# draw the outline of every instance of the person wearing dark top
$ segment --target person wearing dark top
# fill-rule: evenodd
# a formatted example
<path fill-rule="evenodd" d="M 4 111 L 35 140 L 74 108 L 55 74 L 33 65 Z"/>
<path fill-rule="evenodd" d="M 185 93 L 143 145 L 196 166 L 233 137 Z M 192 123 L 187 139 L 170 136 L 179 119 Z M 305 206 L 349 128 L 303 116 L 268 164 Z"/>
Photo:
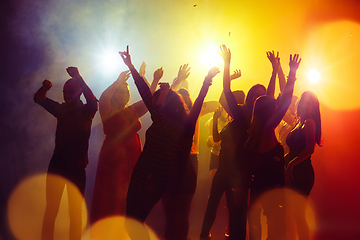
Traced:
<path fill-rule="evenodd" d="M 316 95 L 313 92 L 307 91 L 300 96 L 297 107 L 297 112 L 298 122 L 294 129 L 288 134 L 286 141 L 290 151 L 285 157 L 286 166 L 285 175 L 288 187 L 295 191 L 298 194 L 290 194 L 290 200 L 288 203 L 290 212 L 294 219 L 297 227 L 297 233 L 299 240 L 307 240 L 310 238 L 309 233 L 309 228 L 305 216 L 307 203 L 307 199 L 311 191 L 314 184 L 314 170 L 311 161 L 311 156 L 313 153 L 316 144 L 321 146 L 321 119 L 319 106 L 319 102 Z"/>
<path fill-rule="evenodd" d="M 182 186 L 181 182 L 184 177 L 180 173 L 183 172 L 189 161 L 185 161 L 189 155 L 192 143 L 192 137 L 195 130 L 196 122 L 213 77 L 220 71 L 216 68 L 212 68 L 206 76 L 198 97 L 195 101 L 192 109 L 188 115 L 182 99 L 176 92 L 171 90 L 168 83 L 161 83 L 158 91 L 153 94 L 150 91 L 148 86 L 132 64 L 128 49 L 124 52 L 119 52 L 125 64 L 129 67 L 139 92 L 150 113 L 153 123 L 146 132 L 146 139 L 143 151 L 140 156 L 134 168 L 131 178 L 128 191 L 127 198 L 125 225 L 127 232 L 132 240 L 145 240 L 150 239 L 149 233 L 143 224 L 151 210 L 163 195 L 168 184 L 168 175 L 170 166 L 175 167 L 179 169 L 179 175 L 174 177 L 174 187 L 180 188 Z M 132 223 L 132 218 L 140 223 L 140 227 L 136 227 Z"/>
<path fill-rule="evenodd" d="M 248 131 L 250 124 L 253 105 L 256 99 L 260 96 L 266 94 L 266 89 L 262 84 L 257 84 L 251 87 L 247 94 L 244 104 L 238 105 L 233 92 L 231 91 L 230 84 L 231 79 L 230 72 L 230 68 L 231 54 L 229 49 L 227 49 L 225 45 L 222 45 L 220 49 L 220 53 L 224 61 L 224 70 L 223 81 L 224 93 L 226 100 L 229 114 L 233 120 L 232 125 L 234 126 L 233 137 L 236 144 L 233 159 L 228 159 L 227 162 L 232 162 L 233 166 L 231 170 L 232 174 L 227 174 L 227 184 L 232 187 L 227 196 L 228 201 L 232 201 L 232 210 L 229 209 L 229 239 L 246 239 L 246 234 L 247 210 L 248 206 L 247 203 L 249 183 L 244 158 L 244 145 L 248 136 Z M 203 230 L 201 233 L 201 239 L 208 239 L 208 228 L 205 223 L 210 221 L 204 218 Z"/>
<path fill-rule="evenodd" d="M 249 130 L 249 136 L 245 145 L 249 166 L 250 173 L 253 178 L 250 190 L 250 201 L 253 205 L 254 201 L 259 201 L 267 218 L 268 232 L 267 240 L 276 240 L 286 239 L 285 202 L 285 192 L 280 190 L 269 197 L 264 196 L 268 191 L 284 187 L 284 152 L 283 148 L 276 138 L 274 130 L 286 113 L 291 103 L 294 85 L 296 78 L 296 72 L 301 61 L 297 53 L 293 58 L 290 54 L 290 72 L 283 93 L 277 102 L 274 98 L 274 85 L 269 86 L 267 90 L 267 94 L 258 98 L 255 102 L 251 123 Z M 273 66 L 273 73 L 270 82 L 275 81 L 279 66 L 280 58 L 275 56 L 274 52 L 268 52 L 268 57 Z"/>
<path fill-rule="evenodd" d="M 42 235 L 42 240 L 48 240 L 53 239 L 55 221 L 58 211 L 61 198 L 65 185 L 67 186 L 69 205 L 70 229 L 70 240 L 80 240 L 82 233 L 82 218 L 81 214 L 82 200 L 77 197 L 78 192 L 84 194 L 86 181 L 85 168 L 88 163 L 88 153 L 89 139 L 91 130 L 92 120 L 97 110 L 97 100 L 88 86 L 80 75 L 77 67 L 70 67 L 66 69 L 68 73 L 72 78 L 66 81 L 63 88 L 64 103 L 59 103 L 46 97 L 46 93 L 52 87 L 52 83 L 48 80 L 43 80 L 43 86 L 38 90 L 34 96 L 34 101 L 40 105 L 57 119 L 57 124 L 55 140 L 55 149 L 48 168 L 48 175 L 46 181 L 46 208 L 43 222 Z M 53 178 L 50 174 L 59 175 L 65 179 L 61 181 Z M 80 97 L 83 92 L 87 103 L 83 104 Z M 66 179 L 70 181 L 77 187 L 77 189 L 66 183 Z"/>

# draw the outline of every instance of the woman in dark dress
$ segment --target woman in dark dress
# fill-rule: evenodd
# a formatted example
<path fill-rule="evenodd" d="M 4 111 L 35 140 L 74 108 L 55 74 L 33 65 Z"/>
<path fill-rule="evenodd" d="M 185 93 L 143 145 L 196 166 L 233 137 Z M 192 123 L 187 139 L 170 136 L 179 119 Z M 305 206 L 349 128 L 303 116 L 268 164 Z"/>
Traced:
<path fill-rule="evenodd" d="M 301 61 L 296 53 L 293 58 L 290 54 L 290 72 L 283 93 L 278 102 L 274 98 L 274 93 L 273 88 L 269 86 L 266 95 L 260 97 L 255 101 L 248 139 L 245 146 L 246 153 L 248 160 L 248 169 L 253 177 L 252 184 L 250 190 L 250 201 L 253 205 L 255 201 L 260 202 L 267 220 L 268 230 L 267 240 L 277 240 L 286 239 L 285 202 L 285 196 L 284 191 L 268 191 L 278 189 L 284 186 L 284 168 L 285 164 L 284 159 L 284 149 L 277 140 L 275 134 L 275 129 L 287 111 L 292 99 L 294 85 L 296 78 L 296 72 Z M 273 66 L 273 78 L 278 71 L 280 59 L 272 52 L 268 52 L 268 57 Z M 250 237 L 253 232 L 250 231 Z"/>
<path fill-rule="evenodd" d="M 298 102 L 297 111 L 298 122 L 294 129 L 289 134 L 286 141 L 290 151 L 285 157 L 286 165 L 285 177 L 289 187 L 299 194 L 291 194 L 288 203 L 290 212 L 294 218 L 297 228 L 297 234 L 300 240 L 305 240 L 309 239 L 309 228 L 305 218 L 305 212 L 307 204 L 307 199 L 314 184 L 314 171 L 311 162 L 311 156 L 313 153 L 316 144 L 321 146 L 321 119 L 319 107 L 319 102 L 315 94 L 309 91 L 305 91 L 301 96 Z"/>
<path fill-rule="evenodd" d="M 150 113 L 153 122 L 146 132 L 146 139 L 143 151 L 140 156 L 134 168 L 131 178 L 127 195 L 125 227 L 129 235 L 132 240 L 146 240 L 150 239 L 149 233 L 143 224 L 151 210 L 163 195 L 169 183 L 169 171 L 174 168 L 178 169 L 177 176 L 171 176 L 173 186 L 181 192 L 182 181 L 186 176 L 182 175 L 188 165 L 189 161 L 186 161 L 186 156 L 190 156 L 190 151 L 196 123 L 198 117 L 205 97 L 212 82 L 212 78 L 220 71 L 216 68 L 212 68 L 206 76 L 198 97 L 195 101 L 191 110 L 188 114 L 182 98 L 176 92 L 171 90 L 168 83 L 160 83 L 160 90 L 152 94 L 148 86 L 133 65 L 127 48 L 126 52 L 119 52 L 124 62 L 129 68 L 139 92 L 146 106 Z M 132 224 L 131 218 L 135 220 L 139 223 L 138 227 Z"/>

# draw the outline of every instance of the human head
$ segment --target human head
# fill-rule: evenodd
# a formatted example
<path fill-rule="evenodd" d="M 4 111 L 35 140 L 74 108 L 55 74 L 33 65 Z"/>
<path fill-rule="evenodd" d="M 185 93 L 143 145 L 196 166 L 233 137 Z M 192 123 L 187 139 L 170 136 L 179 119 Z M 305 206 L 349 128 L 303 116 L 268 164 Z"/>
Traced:
<path fill-rule="evenodd" d="M 126 82 L 117 87 L 114 93 L 110 99 L 110 103 L 112 107 L 118 110 L 123 110 L 130 100 L 130 93 L 129 88 L 127 83 Z"/>
<path fill-rule="evenodd" d="M 184 123 L 186 118 L 187 118 L 187 107 L 181 95 L 171 89 L 169 89 L 169 91 L 167 95 L 167 97 L 163 106 L 163 112 L 165 116 L 174 121 L 181 122 L 179 123 Z M 160 95 L 160 90 L 158 90 L 154 93 L 153 98 L 153 103 L 156 103 Z"/>
<path fill-rule="evenodd" d="M 236 103 L 239 104 L 244 104 L 245 94 L 242 90 L 237 90 L 232 92 L 235 98 Z M 226 100 L 224 92 L 223 91 L 219 99 L 219 102 L 224 109 L 227 113 L 230 111 Z"/>
<path fill-rule="evenodd" d="M 310 118 L 313 119 L 316 125 L 315 140 L 318 145 L 321 146 L 321 116 L 320 112 L 319 101 L 317 97 L 313 92 L 309 91 L 304 91 L 306 92 L 303 92 L 299 99 L 297 103 L 297 116 L 301 121 L 305 121 L 305 120 Z"/>
<path fill-rule="evenodd" d="M 253 112 L 252 117 L 252 122 L 262 125 L 259 127 L 263 127 L 273 114 L 276 109 L 277 103 L 276 105 L 276 100 L 268 96 L 264 95 L 257 98 L 254 104 Z"/>
<path fill-rule="evenodd" d="M 82 93 L 82 90 L 77 80 L 72 78 L 68 80 L 67 80 L 64 85 L 63 88 L 63 94 L 64 100 L 66 104 L 74 105 L 80 101 L 80 97 Z"/>
<path fill-rule="evenodd" d="M 191 109 L 193 105 L 193 103 L 190 97 L 189 93 L 187 89 L 182 88 L 177 91 L 182 97 L 184 101 L 186 106 L 187 106 L 188 110 L 192 110 Z"/>
<path fill-rule="evenodd" d="M 245 104 L 248 108 L 253 109 L 253 106 L 256 99 L 261 96 L 266 94 L 266 87 L 261 84 L 257 84 L 253 86 L 252 86 L 248 92 L 248 93 L 245 100 Z"/>
<path fill-rule="evenodd" d="M 264 130 L 266 122 L 271 118 L 277 107 L 276 100 L 268 96 L 264 95 L 257 98 L 254 104 L 251 122 L 249 130 L 249 137 L 246 146 L 247 149 L 256 150 L 259 145 L 260 138 Z"/>

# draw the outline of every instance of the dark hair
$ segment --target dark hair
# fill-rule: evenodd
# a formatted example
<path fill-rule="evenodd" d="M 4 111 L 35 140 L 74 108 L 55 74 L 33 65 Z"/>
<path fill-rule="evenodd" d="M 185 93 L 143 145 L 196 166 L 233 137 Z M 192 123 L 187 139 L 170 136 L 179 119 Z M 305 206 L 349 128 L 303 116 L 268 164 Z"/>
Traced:
<path fill-rule="evenodd" d="M 298 106 L 305 97 L 309 97 L 309 98 L 311 101 L 313 106 L 313 110 L 311 114 L 311 116 L 314 121 L 316 126 L 315 137 L 315 142 L 320 146 L 322 146 L 322 140 L 321 121 L 320 106 L 319 101 L 317 97 L 313 92 L 309 91 L 304 91 L 298 100 L 297 105 L 297 113 L 296 113 L 298 118 L 301 119 L 301 114 L 302 114 Z"/>
<path fill-rule="evenodd" d="M 190 95 L 188 91 L 189 90 L 187 90 L 183 88 L 182 88 L 177 91 L 182 97 L 184 102 L 187 107 L 188 111 L 190 111 L 193 105 L 193 103 L 190 97 Z"/>
<path fill-rule="evenodd" d="M 186 119 L 188 114 L 186 110 L 188 108 L 187 107 L 181 95 L 171 89 L 169 91 L 163 107 L 163 112 L 165 116 L 174 121 L 181 122 L 179 123 L 184 123 Z M 160 95 L 160 90 L 157 90 L 153 95 L 156 101 L 159 97 Z"/>
<path fill-rule="evenodd" d="M 266 93 L 266 89 L 264 85 L 260 84 L 255 84 L 257 85 L 253 85 L 248 92 L 248 93 L 245 100 L 245 105 L 246 105 L 252 109 L 253 107 L 254 102 L 252 102 L 252 100 L 257 89 L 260 88 L 262 88 Z"/>
<path fill-rule="evenodd" d="M 253 112 L 250 126 L 249 131 L 249 136 L 247 141 L 245 147 L 246 148 L 250 150 L 257 150 L 259 143 L 262 132 L 263 133 L 265 126 L 266 122 L 270 119 L 277 107 L 276 100 L 268 96 L 264 95 L 257 98 L 254 104 Z"/>

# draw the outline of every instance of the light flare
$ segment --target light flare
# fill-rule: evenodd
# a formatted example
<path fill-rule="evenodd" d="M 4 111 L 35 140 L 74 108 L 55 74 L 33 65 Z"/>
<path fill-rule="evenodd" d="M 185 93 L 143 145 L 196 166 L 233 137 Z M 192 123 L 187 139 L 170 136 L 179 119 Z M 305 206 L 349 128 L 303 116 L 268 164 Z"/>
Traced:
<path fill-rule="evenodd" d="M 319 72 L 315 69 L 310 70 L 307 74 L 307 76 L 310 81 L 310 82 L 314 83 L 319 81 L 321 77 L 320 76 Z"/>

